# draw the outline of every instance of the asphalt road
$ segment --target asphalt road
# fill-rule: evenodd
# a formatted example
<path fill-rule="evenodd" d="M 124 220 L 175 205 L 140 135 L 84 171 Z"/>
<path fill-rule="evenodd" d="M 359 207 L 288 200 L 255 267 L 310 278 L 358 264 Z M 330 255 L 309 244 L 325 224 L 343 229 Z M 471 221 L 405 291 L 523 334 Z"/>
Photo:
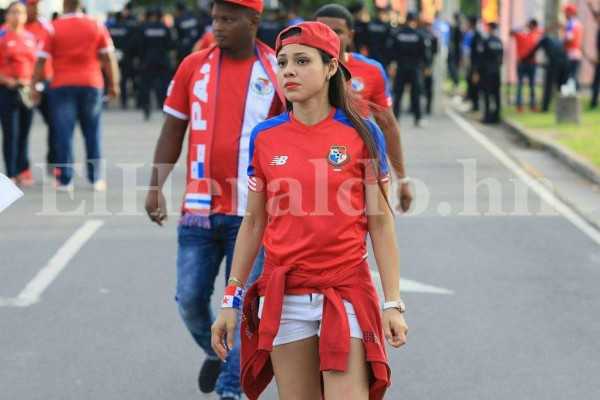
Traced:
<path fill-rule="evenodd" d="M 520 170 L 509 162 L 524 151 L 516 144 L 498 139 L 498 132 L 476 125 L 477 133 L 456 118 L 446 114 L 429 118 L 429 128 L 414 130 L 406 117 L 402 122 L 405 153 L 417 198 L 412 212 L 395 220 L 401 256 L 401 289 L 408 308 L 406 317 L 410 330 L 408 345 L 388 351 L 394 379 L 386 399 L 593 399 L 598 397 L 600 366 L 600 322 L 596 305 L 600 304 L 600 242 L 575 216 L 555 211 L 519 178 Z M 37 164 L 33 172 L 39 183 L 25 190 L 25 196 L 0 215 L 0 400 L 162 400 L 203 398 L 196 389 L 196 375 L 204 357 L 181 323 L 173 297 L 175 283 L 176 217 L 185 175 L 183 164 L 175 171 L 170 199 L 171 217 L 164 229 L 151 224 L 144 214 L 143 204 L 153 150 L 162 119 L 156 113 L 150 122 L 143 122 L 141 113 L 110 110 L 104 117 L 104 149 L 107 162 L 108 193 L 93 193 L 83 178 L 77 178 L 74 196 L 54 193 L 42 180 L 43 166 Z M 31 139 L 31 159 L 38 164 L 44 161 L 45 137 L 43 125 L 37 119 Z M 492 139 L 503 151 L 494 155 L 476 134 Z M 83 148 L 79 136 L 76 161 L 81 162 Z M 263 399 L 277 399 L 272 386 Z M 221 293 L 215 295 L 216 308 Z"/>

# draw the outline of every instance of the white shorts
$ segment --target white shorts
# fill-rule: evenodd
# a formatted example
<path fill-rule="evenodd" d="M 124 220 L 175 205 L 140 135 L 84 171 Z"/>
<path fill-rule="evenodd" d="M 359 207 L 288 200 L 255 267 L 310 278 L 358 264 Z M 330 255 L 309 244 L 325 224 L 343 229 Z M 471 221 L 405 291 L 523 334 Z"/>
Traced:
<path fill-rule="evenodd" d="M 284 295 L 281 320 L 279 330 L 273 342 L 274 346 L 286 344 L 311 337 L 320 335 L 322 317 L 323 313 L 323 304 L 324 294 L 316 294 Z M 363 340 L 363 335 L 354 311 L 352 304 L 343 299 L 348 318 L 350 330 L 350 337 Z M 260 319 L 263 309 L 264 297 L 260 297 L 260 302 L 258 316 Z"/>

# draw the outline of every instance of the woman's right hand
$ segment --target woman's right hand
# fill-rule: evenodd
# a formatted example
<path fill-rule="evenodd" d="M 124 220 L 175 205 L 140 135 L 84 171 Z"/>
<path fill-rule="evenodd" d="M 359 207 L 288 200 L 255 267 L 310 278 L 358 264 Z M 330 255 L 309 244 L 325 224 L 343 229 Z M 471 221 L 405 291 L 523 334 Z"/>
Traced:
<path fill-rule="evenodd" d="M 223 308 L 211 328 L 212 335 L 211 344 L 213 349 L 222 361 L 226 361 L 227 351 L 233 349 L 235 330 L 237 323 L 237 308 Z M 225 344 L 225 333 L 227 336 L 227 344 Z"/>

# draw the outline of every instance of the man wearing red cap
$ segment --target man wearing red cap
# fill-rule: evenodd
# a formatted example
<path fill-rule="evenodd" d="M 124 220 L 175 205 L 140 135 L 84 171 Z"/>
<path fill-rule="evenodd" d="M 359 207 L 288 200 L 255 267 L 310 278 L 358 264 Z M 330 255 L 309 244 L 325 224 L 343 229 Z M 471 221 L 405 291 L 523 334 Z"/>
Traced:
<path fill-rule="evenodd" d="M 569 4 L 564 9 L 565 17 L 567 18 L 567 22 L 563 30 L 563 36 L 568 59 L 568 77 L 569 79 L 573 78 L 576 82 L 577 88 L 579 89 L 578 75 L 579 67 L 581 63 L 582 53 L 583 27 L 580 21 L 576 18 L 577 12 L 577 7 L 573 4 Z"/>
<path fill-rule="evenodd" d="M 242 394 L 239 381 L 239 335 L 235 334 L 235 342 L 226 364 L 222 364 L 211 346 L 211 326 L 214 320 L 210 301 L 222 259 L 226 259 L 226 277 L 229 278 L 235 241 L 246 207 L 248 189 L 246 172 L 249 162 L 250 131 L 258 123 L 282 112 L 284 101 L 277 85 L 276 72 L 277 65 L 273 50 L 255 39 L 263 6 L 262 0 L 216 0 L 212 11 L 214 36 L 216 45 L 188 56 L 180 65 L 170 85 L 164 107 L 166 117 L 156 149 L 150 188 L 146 200 L 146 210 L 152 221 L 161 225 L 167 217 L 166 201 L 161 191 L 165 181 L 179 157 L 188 126 L 190 130 L 188 139 L 187 182 L 178 229 L 177 281 L 176 298 L 182 318 L 197 344 L 204 350 L 206 357 L 198 379 L 200 390 L 206 394 L 216 389 L 222 399 L 239 399 Z M 261 273 L 263 256 L 256 259 L 256 273 Z"/>

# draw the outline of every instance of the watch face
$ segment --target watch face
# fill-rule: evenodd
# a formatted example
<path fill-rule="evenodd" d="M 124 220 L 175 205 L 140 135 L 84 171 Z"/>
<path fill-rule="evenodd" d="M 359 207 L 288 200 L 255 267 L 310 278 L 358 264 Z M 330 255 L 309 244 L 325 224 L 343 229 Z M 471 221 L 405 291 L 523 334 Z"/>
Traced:
<path fill-rule="evenodd" d="M 398 306 L 399 310 L 403 313 L 405 312 L 405 305 L 403 301 L 402 300 L 398 300 Z"/>

